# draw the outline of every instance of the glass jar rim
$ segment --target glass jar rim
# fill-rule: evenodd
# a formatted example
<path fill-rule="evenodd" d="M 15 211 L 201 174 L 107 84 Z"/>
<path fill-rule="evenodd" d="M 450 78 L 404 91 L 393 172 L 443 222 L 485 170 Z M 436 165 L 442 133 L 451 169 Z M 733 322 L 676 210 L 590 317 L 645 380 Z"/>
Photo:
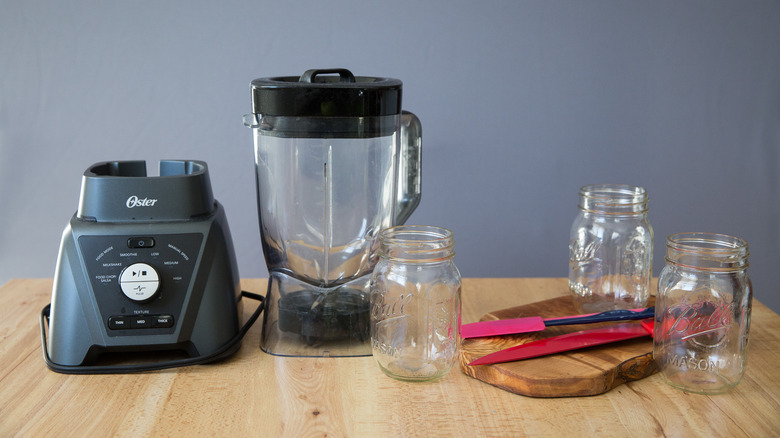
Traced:
<path fill-rule="evenodd" d="M 581 187 L 579 192 L 580 196 L 591 198 L 622 205 L 639 204 L 647 201 L 647 193 L 646 189 L 640 186 L 625 184 L 592 184 Z"/>
<path fill-rule="evenodd" d="M 590 185 L 582 186 L 579 191 L 580 200 L 579 208 L 585 211 L 606 214 L 616 214 L 618 215 L 627 214 L 634 215 L 648 212 L 648 203 L 649 199 L 646 189 L 642 187 L 628 184 L 592 184 Z"/>
<path fill-rule="evenodd" d="M 681 252 L 700 253 L 716 255 L 719 254 L 727 255 L 743 251 L 748 255 L 748 242 L 741 238 L 726 234 L 703 232 L 683 232 L 673 234 L 667 237 L 667 247 L 674 249 Z"/>
<path fill-rule="evenodd" d="M 666 242 L 667 252 L 665 259 L 668 263 L 684 266 L 692 269 L 712 271 L 728 271 L 743 270 L 748 268 L 749 247 L 747 241 L 741 238 L 725 234 L 702 232 L 684 232 L 669 235 Z"/>
<path fill-rule="evenodd" d="M 449 229 L 437 226 L 415 225 L 399 225 L 382 230 L 380 234 L 380 239 L 389 243 L 402 245 L 407 243 L 414 244 L 425 243 L 444 242 L 453 238 L 453 232 Z"/>
<path fill-rule="evenodd" d="M 382 248 L 379 256 L 400 260 L 426 260 L 430 261 L 450 259 L 454 256 L 454 235 L 452 231 L 443 227 L 420 225 L 401 225 L 385 229 L 380 232 L 380 241 Z"/>

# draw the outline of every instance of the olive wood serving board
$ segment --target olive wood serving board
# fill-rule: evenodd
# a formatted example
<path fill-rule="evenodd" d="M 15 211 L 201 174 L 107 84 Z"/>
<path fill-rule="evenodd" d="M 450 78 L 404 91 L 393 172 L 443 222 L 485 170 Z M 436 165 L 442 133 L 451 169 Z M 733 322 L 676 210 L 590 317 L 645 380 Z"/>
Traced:
<path fill-rule="evenodd" d="M 470 362 L 485 355 L 510 347 L 549 337 L 592 328 L 606 326 L 613 323 L 598 323 L 551 327 L 540 332 L 462 340 L 459 360 L 461 369 L 467 375 L 516 394 L 535 397 L 561 397 L 584 396 L 602 394 L 623 383 L 638 380 L 651 375 L 657 370 L 652 354 L 653 343 L 651 336 L 536 358 L 519 361 L 488 365 L 468 366 Z M 536 316 L 547 318 L 577 314 L 569 295 L 521 306 L 490 312 L 482 317 L 480 321 Z"/>

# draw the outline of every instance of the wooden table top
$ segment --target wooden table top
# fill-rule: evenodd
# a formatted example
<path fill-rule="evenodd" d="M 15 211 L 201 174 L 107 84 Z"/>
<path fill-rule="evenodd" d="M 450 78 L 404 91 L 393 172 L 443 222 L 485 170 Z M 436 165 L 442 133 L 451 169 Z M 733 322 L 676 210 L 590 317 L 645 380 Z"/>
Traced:
<path fill-rule="evenodd" d="M 688 394 L 666 385 L 659 374 L 620 386 L 600 396 L 544 399 L 518 396 L 469 377 L 456 367 L 440 381 L 421 383 L 399 382 L 383 375 L 371 357 L 345 358 L 289 358 L 267 355 L 259 349 L 260 323 L 249 331 L 239 352 L 225 362 L 140 374 L 112 375 L 63 375 L 48 370 L 42 358 L 38 321 L 41 308 L 50 301 L 52 279 L 16 279 L 0 287 L 0 437 L 9 436 L 259 436 L 513 436 L 534 435 L 587 436 L 780 436 L 780 317 L 754 299 L 747 370 L 742 382 L 729 394 L 711 396 Z M 475 322 L 487 312 L 568 294 L 566 279 L 463 279 L 463 323 Z M 242 289 L 265 294 L 266 279 L 242 280 Z M 247 316 L 255 305 L 250 299 L 244 309 Z"/>

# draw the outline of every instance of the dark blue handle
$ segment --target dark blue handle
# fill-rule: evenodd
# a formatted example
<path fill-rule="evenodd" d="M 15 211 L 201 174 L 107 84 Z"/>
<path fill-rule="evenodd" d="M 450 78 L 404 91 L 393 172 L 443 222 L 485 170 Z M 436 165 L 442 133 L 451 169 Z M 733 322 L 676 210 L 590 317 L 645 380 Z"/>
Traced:
<path fill-rule="evenodd" d="M 594 315 L 571 318 L 560 318 L 544 319 L 545 326 L 554 326 L 580 324 L 614 321 L 636 320 L 650 318 L 654 317 L 654 307 L 650 307 L 641 311 L 621 310 L 612 310 L 599 313 Z"/>

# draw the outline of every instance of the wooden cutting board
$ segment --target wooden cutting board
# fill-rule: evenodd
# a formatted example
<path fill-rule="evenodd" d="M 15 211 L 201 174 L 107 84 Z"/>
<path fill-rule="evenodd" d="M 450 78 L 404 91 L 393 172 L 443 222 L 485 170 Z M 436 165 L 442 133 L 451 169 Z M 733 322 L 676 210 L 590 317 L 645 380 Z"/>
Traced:
<path fill-rule="evenodd" d="M 652 354 L 653 343 L 650 336 L 600 346 L 521 361 L 470 367 L 468 363 L 487 354 L 513 346 L 572 332 L 609 325 L 611 323 L 599 323 L 552 327 L 540 332 L 506 336 L 466 339 L 462 341 L 460 356 L 460 367 L 465 374 L 516 394 L 535 397 L 565 397 L 595 395 L 604 393 L 626 382 L 638 380 L 653 374 L 657 369 Z M 482 316 L 481 321 L 536 316 L 547 318 L 577 314 L 569 295 L 527 305 L 492 312 Z"/>

